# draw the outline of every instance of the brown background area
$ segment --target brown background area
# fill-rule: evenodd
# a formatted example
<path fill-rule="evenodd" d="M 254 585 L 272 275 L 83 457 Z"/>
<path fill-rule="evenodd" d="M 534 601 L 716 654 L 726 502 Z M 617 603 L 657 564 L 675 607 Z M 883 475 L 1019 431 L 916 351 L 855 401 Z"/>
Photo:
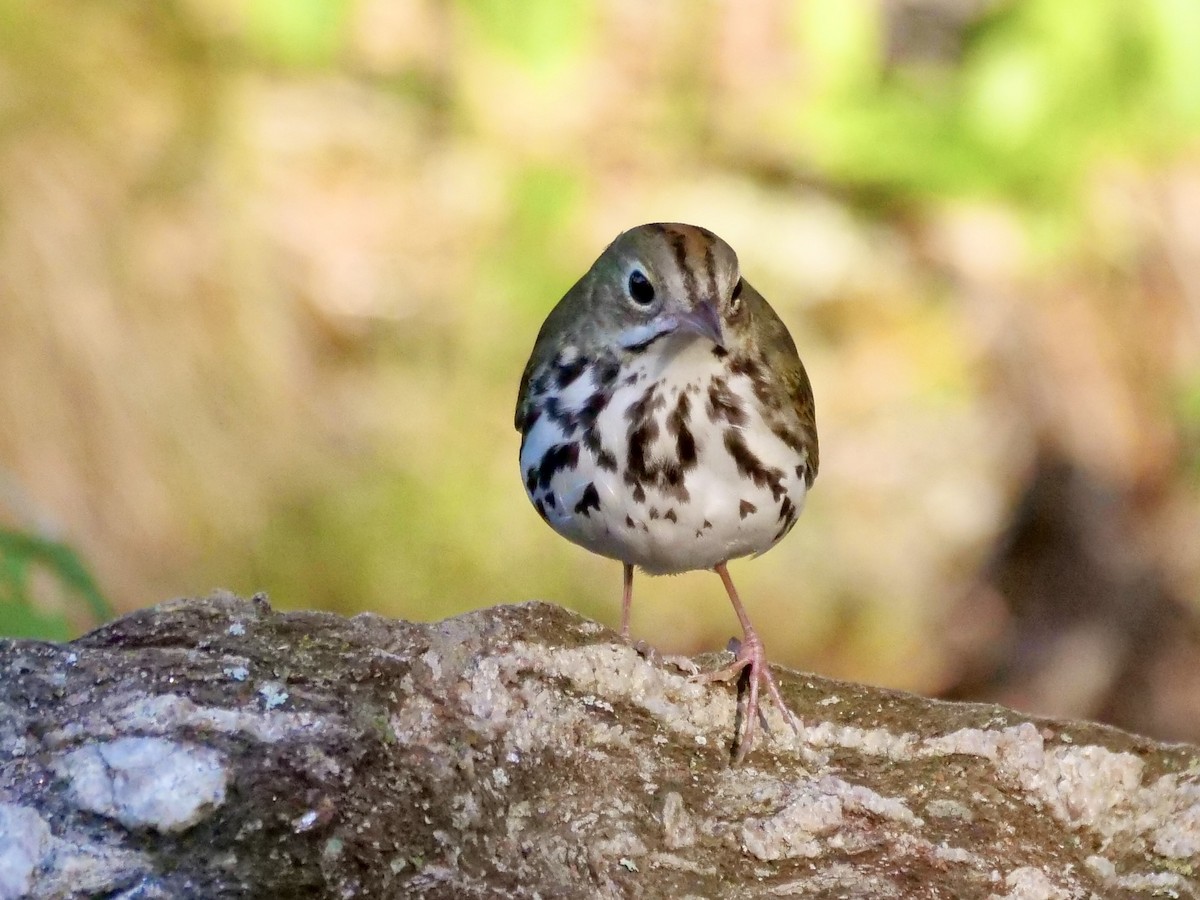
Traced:
<path fill-rule="evenodd" d="M 615 623 L 620 567 L 569 545 L 544 527 L 522 494 L 511 415 L 518 376 L 543 315 L 618 230 L 643 221 L 680 220 L 709 226 L 738 249 L 743 269 L 789 324 L 815 385 L 823 470 L 793 536 L 766 556 L 732 570 L 776 661 L 919 691 L 1001 699 L 1035 712 L 1102 717 L 1162 736 L 1200 738 L 1196 613 L 1200 582 L 1200 63 L 1200 19 L 1187 4 L 1008 0 L 965 2 L 584 3 L 417 0 L 178 2 L 9 5 L 0 44 L 0 522 L 75 546 L 120 611 L 218 585 L 270 592 L 279 605 L 349 611 L 347 597 L 383 614 L 428 620 L 490 603 L 545 597 Z M 639 582 L 633 631 L 668 652 L 718 648 L 737 630 L 716 578 L 699 574 Z M 36 581 L 35 602 L 85 628 L 87 620 Z"/>

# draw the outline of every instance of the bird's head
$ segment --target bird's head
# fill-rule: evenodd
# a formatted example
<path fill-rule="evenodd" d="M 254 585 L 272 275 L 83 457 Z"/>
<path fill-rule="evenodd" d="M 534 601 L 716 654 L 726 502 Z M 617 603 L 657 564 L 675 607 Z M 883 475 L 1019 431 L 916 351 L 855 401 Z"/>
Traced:
<path fill-rule="evenodd" d="M 594 327 L 593 340 L 625 350 L 637 350 L 669 335 L 685 335 L 705 339 L 724 349 L 735 339 L 745 285 L 740 275 L 737 255 L 725 241 L 703 228 L 681 224 L 645 224 L 624 232 L 602 253 L 582 282 L 587 319 Z"/>

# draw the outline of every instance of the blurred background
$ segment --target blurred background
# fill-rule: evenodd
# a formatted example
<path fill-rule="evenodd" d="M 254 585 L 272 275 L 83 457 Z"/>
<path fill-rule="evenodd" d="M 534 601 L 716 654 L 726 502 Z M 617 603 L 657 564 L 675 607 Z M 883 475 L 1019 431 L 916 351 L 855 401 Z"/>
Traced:
<path fill-rule="evenodd" d="M 542 524 L 522 492 L 512 415 L 519 375 L 545 313 L 620 230 L 648 220 L 702 223 L 735 246 L 747 276 L 788 322 L 815 385 L 823 464 L 805 514 L 787 542 L 732 569 L 774 662 L 925 693 L 1002 701 L 1032 712 L 1095 717 L 1158 736 L 1200 740 L 1200 7 L 1191 0 L 728 0 L 164 0 L 0 1 L 0 633 L 63 638 L 138 606 L 221 587 L 269 593 L 274 604 L 430 620 L 497 603 L 548 598 L 614 625 L 619 617 L 620 566 L 570 545 Z M 718 578 L 698 573 L 636 582 L 634 633 L 667 652 L 720 649 L 738 628 Z"/>

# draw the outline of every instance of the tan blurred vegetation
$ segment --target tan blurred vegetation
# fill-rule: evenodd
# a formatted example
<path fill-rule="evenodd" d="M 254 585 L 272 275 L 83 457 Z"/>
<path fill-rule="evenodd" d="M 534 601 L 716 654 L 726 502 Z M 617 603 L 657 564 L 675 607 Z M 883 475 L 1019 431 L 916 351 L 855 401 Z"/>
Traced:
<path fill-rule="evenodd" d="M 163 0 L 153 3 L 0 1 L 0 524 L 74 546 L 119 610 L 220 586 L 269 592 L 278 604 L 431 619 L 481 605 L 545 597 L 615 622 L 620 567 L 573 547 L 545 528 L 522 494 L 511 415 L 517 380 L 541 318 L 618 230 L 649 220 L 696 221 L 724 236 L 792 330 L 815 384 L 824 466 L 799 527 L 777 550 L 732 570 L 776 660 L 900 687 L 991 696 L 1063 714 L 1104 715 L 1130 661 L 1170 658 L 1163 671 L 1138 675 L 1162 710 L 1145 729 L 1200 733 L 1194 623 L 1200 586 L 1200 8 L 1189 0 L 884 0 L 588 2 L 477 0 Z M 716 578 L 698 574 L 638 582 L 633 629 L 665 651 L 714 649 L 737 630 Z M 1049 471 L 1083 487 L 1048 504 L 1073 513 L 1022 538 Z M 1168 654 L 1125 639 L 1144 622 L 1188 638 Z M 1105 586 L 1004 574 L 1093 570 L 1113 571 Z"/>

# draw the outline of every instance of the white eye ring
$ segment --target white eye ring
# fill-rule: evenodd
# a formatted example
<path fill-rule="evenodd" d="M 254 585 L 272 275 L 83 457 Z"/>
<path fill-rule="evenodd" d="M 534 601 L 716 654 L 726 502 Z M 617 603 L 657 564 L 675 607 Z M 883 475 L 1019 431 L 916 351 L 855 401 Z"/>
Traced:
<path fill-rule="evenodd" d="M 744 285 L 743 279 L 740 276 L 732 291 L 730 305 L 729 309 L 731 314 L 735 314 L 739 312 L 741 308 L 741 296 Z"/>
<path fill-rule="evenodd" d="M 627 294 L 634 304 L 642 308 L 650 307 L 655 299 L 655 288 L 644 272 L 639 268 L 635 268 L 629 274 L 626 285 Z"/>

